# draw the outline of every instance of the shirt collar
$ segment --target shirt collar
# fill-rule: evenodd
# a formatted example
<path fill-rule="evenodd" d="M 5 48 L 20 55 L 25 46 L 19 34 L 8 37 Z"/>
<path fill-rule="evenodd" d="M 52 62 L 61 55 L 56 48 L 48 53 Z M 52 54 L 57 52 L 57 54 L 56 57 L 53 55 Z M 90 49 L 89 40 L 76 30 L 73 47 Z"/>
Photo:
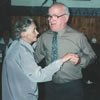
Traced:
<path fill-rule="evenodd" d="M 62 29 L 59 31 L 58 32 L 58 36 L 62 36 L 67 30 L 68 25 L 66 26 Z"/>

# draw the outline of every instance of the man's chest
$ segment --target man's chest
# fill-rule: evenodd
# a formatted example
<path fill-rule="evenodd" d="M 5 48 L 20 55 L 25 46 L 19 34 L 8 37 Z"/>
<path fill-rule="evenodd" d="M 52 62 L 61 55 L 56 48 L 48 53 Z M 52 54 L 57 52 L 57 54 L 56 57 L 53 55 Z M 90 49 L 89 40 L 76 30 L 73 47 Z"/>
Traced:
<path fill-rule="evenodd" d="M 80 47 L 78 45 L 80 44 L 78 44 L 74 41 L 69 38 L 57 38 L 57 42 L 58 56 L 60 57 L 64 55 L 69 52 L 78 53 L 80 52 Z M 48 42 L 45 42 L 44 45 L 45 50 L 48 56 L 49 55 L 50 56 L 51 55 L 52 47 L 53 43 L 52 45 L 52 39 L 48 39 Z"/>

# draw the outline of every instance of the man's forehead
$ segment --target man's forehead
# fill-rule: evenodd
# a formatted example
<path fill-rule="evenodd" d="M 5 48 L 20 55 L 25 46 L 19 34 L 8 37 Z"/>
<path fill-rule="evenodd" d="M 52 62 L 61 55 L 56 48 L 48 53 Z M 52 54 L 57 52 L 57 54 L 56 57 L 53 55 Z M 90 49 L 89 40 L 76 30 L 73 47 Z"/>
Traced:
<path fill-rule="evenodd" d="M 48 13 L 60 14 L 65 12 L 65 9 L 62 7 L 60 7 L 56 6 L 58 7 L 55 6 L 51 8 L 48 10 Z"/>

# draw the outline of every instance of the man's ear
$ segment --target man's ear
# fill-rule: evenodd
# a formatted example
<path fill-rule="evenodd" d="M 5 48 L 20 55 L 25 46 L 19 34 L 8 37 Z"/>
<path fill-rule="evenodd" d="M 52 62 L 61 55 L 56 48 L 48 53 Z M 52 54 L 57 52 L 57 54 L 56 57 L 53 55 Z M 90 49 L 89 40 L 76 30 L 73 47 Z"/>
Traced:
<path fill-rule="evenodd" d="M 69 19 L 69 15 L 66 15 L 66 21 L 67 23 Z"/>

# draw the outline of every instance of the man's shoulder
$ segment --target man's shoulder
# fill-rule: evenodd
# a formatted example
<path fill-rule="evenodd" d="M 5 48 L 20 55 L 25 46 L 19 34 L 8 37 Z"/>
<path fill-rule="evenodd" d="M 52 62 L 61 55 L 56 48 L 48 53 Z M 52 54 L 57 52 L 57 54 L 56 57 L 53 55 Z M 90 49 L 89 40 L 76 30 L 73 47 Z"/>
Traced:
<path fill-rule="evenodd" d="M 50 38 L 51 37 L 53 32 L 50 30 L 46 30 L 48 31 L 43 32 L 40 37 L 42 38 L 46 38 L 45 39 L 49 37 Z"/>
<path fill-rule="evenodd" d="M 49 34 L 53 33 L 52 30 L 50 30 L 50 29 L 42 33 L 44 35 L 45 34 Z"/>
<path fill-rule="evenodd" d="M 84 33 L 76 29 L 71 27 L 72 26 L 67 26 L 66 31 L 68 33 L 73 36 L 74 35 L 75 36 L 79 36 L 79 37 L 86 34 L 84 34 Z"/>
<path fill-rule="evenodd" d="M 74 33 L 81 34 L 83 32 L 80 32 L 80 31 L 76 29 L 71 27 L 72 26 L 67 26 L 67 31 Z"/>

